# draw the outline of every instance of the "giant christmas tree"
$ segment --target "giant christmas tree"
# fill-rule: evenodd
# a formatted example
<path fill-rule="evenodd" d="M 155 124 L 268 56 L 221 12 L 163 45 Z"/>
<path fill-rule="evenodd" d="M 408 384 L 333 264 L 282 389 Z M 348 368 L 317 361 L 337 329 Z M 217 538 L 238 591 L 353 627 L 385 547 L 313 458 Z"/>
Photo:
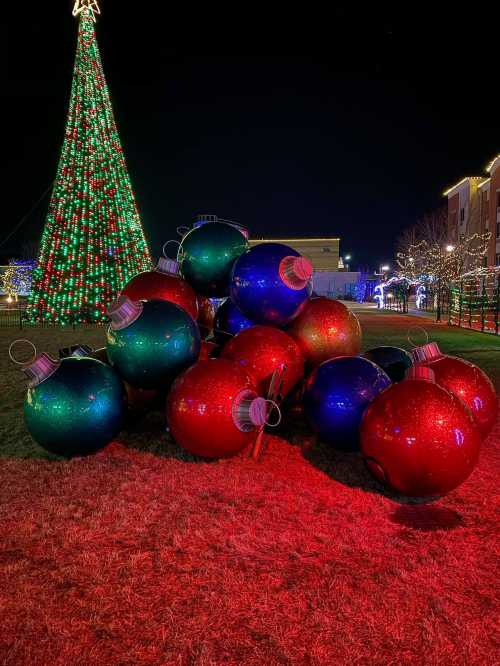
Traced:
<path fill-rule="evenodd" d="M 29 311 L 33 319 L 65 323 L 72 321 L 99 321 L 105 318 L 106 308 L 124 285 L 133 275 L 150 267 L 150 258 L 113 114 L 108 90 L 105 80 L 95 33 L 96 14 L 100 13 L 97 0 L 76 0 L 73 14 L 79 18 L 79 34 L 69 110 L 63 146 L 34 276 Z"/>

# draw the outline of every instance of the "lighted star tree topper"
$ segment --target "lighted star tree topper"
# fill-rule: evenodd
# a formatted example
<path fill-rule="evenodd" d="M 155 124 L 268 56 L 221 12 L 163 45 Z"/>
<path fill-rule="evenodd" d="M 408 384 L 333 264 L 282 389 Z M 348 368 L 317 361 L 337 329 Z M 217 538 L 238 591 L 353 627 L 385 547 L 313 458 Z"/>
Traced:
<path fill-rule="evenodd" d="M 76 0 L 72 14 L 79 18 L 79 33 L 69 110 L 62 151 L 42 239 L 28 312 L 33 319 L 64 323 L 103 320 L 108 305 L 132 276 L 152 266 L 115 121 L 99 53 L 94 24 L 100 10 L 97 0 Z"/>

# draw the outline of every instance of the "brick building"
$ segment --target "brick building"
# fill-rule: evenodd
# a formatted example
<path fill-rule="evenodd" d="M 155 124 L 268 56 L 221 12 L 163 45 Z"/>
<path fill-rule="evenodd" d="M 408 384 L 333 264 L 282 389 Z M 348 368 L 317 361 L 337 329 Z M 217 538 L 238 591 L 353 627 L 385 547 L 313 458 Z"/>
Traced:
<path fill-rule="evenodd" d="M 486 266 L 500 265 L 500 154 L 490 162 L 486 169 L 488 175 L 480 176 L 466 177 L 443 193 L 448 198 L 448 234 L 450 242 L 457 242 L 461 236 L 469 236 L 475 233 L 491 232 L 487 255 L 484 260 Z"/>

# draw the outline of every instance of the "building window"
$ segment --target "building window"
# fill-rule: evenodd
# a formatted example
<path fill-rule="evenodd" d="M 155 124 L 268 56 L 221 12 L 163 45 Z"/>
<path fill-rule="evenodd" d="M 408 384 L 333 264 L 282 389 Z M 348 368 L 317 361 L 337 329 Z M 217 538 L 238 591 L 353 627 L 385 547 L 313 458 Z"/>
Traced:
<path fill-rule="evenodd" d="M 500 208 L 500 190 L 498 190 L 497 193 L 497 208 Z"/>
<path fill-rule="evenodd" d="M 500 222 L 497 222 L 496 227 L 496 238 L 500 238 Z"/>
<path fill-rule="evenodd" d="M 465 218 L 465 210 L 466 209 L 462 208 L 460 210 L 460 221 L 463 222 Z"/>
<path fill-rule="evenodd" d="M 323 253 L 329 253 L 331 252 L 331 248 L 329 247 L 323 247 L 322 250 Z"/>
<path fill-rule="evenodd" d="M 496 254 L 496 257 L 495 262 L 496 266 L 500 266 L 500 254 Z"/>

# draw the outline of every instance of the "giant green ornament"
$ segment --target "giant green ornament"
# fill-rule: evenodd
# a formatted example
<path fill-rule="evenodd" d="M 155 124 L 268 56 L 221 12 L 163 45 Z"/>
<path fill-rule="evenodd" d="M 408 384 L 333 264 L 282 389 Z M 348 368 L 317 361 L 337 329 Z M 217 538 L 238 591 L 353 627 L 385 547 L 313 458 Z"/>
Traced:
<path fill-rule="evenodd" d="M 56 361 L 42 353 L 24 372 L 32 379 L 24 403 L 24 412 L 26 424 L 31 435 L 46 450 L 65 457 L 90 454 L 101 448 L 111 441 L 121 429 L 127 402 L 125 389 L 123 383 L 113 369 L 96 359 L 71 357 Z"/>
<path fill-rule="evenodd" d="M 219 222 L 210 222 L 193 229 L 183 238 L 178 255 L 178 260 L 181 264 L 181 274 L 193 287 L 200 294 L 211 297 L 222 297 L 228 295 L 229 282 L 231 270 L 234 262 L 248 247 L 247 239 L 237 228 L 230 224 Z"/>
<path fill-rule="evenodd" d="M 174 379 L 198 359 L 201 345 L 200 333 L 197 324 L 187 312 L 179 306 L 171 302 L 157 300 L 136 302 L 131 300 L 126 296 L 122 296 L 110 307 L 108 312 L 112 322 L 107 331 L 107 352 L 111 363 L 123 379 L 136 388 L 147 389 L 157 389 L 168 388 Z"/>

